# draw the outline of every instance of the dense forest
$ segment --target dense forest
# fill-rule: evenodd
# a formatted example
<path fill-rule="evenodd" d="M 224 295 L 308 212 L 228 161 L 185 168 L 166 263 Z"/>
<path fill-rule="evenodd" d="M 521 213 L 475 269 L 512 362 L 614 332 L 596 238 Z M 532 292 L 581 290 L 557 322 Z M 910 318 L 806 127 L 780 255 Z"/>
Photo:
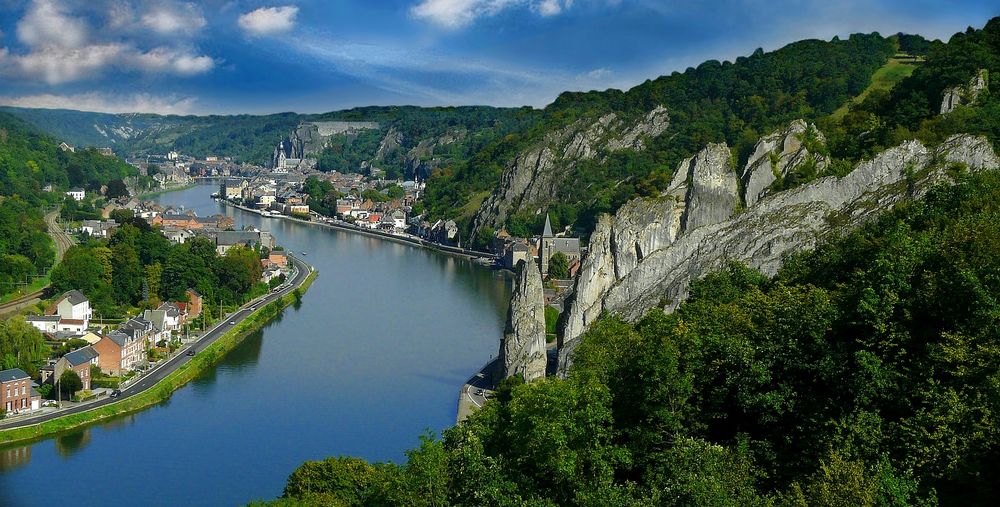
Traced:
<path fill-rule="evenodd" d="M 140 218 L 133 218 L 128 210 L 118 210 L 112 216 L 122 225 L 107 239 L 92 239 L 85 243 L 70 248 L 51 276 L 52 286 L 55 291 L 78 289 L 88 296 L 97 313 L 107 316 L 123 315 L 127 309 L 158 306 L 161 301 L 184 300 L 186 288 L 194 288 L 203 295 L 208 313 L 222 305 L 238 305 L 268 289 L 259 282 L 261 274 L 260 252 L 242 247 L 231 248 L 222 256 L 218 255 L 214 241 L 201 237 L 192 238 L 182 244 L 172 244 L 156 229 Z"/>
<path fill-rule="evenodd" d="M 437 169 L 448 171 L 455 164 L 468 159 L 499 137 L 531 125 L 538 119 L 539 111 L 529 108 L 498 108 L 479 106 L 423 108 L 404 106 L 400 107 L 367 107 L 320 115 L 316 120 L 376 121 L 380 123 L 381 129 L 363 131 L 355 134 L 330 138 L 329 145 L 318 157 L 318 169 L 324 171 L 363 172 L 362 163 L 373 162 L 371 166 L 382 171 L 386 179 L 415 178 L 428 178 L 426 173 Z M 398 134 L 399 144 L 376 158 L 381 142 L 391 132 Z M 432 162 L 425 167 L 420 167 L 426 162 Z"/>
<path fill-rule="evenodd" d="M 346 456 L 305 463 L 290 475 L 280 505 L 994 505 L 1000 477 L 1000 320 L 1000 203 L 1000 169 L 972 175 L 957 166 L 951 172 L 955 182 L 937 185 L 923 199 L 906 201 L 857 230 L 826 238 L 814 250 L 792 256 L 773 279 L 736 263 L 691 284 L 689 299 L 670 315 L 656 309 L 634 324 L 606 314 L 583 336 L 567 378 L 548 378 L 528 384 L 514 377 L 500 385 L 495 399 L 440 438 L 426 434 L 404 464 L 370 463 Z M 932 145 L 957 131 L 983 134 L 1000 147 L 1000 107 L 993 82 L 974 102 L 946 115 L 938 114 L 943 88 L 968 82 L 979 68 L 1000 73 L 1000 18 L 983 28 L 956 35 L 946 44 L 907 39 L 905 44 L 927 60 L 889 91 L 871 94 L 843 115 L 817 117 L 828 136 L 831 155 L 851 162 L 915 136 Z M 715 137 L 738 143 L 743 134 L 716 122 Z M 830 114 L 836 103 L 801 103 Z"/>
<path fill-rule="evenodd" d="M 98 190 L 109 182 L 119 180 L 135 173 L 134 169 L 115 157 L 107 157 L 92 149 L 70 152 L 59 149 L 59 141 L 14 116 L 0 112 L 0 296 L 13 291 L 50 268 L 55 260 L 52 242 L 48 236 L 43 214 L 45 209 L 57 207 L 65 198 L 64 191 L 72 187 L 81 187 L 91 191 Z M 51 184 L 53 192 L 44 192 L 44 187 Z"/>

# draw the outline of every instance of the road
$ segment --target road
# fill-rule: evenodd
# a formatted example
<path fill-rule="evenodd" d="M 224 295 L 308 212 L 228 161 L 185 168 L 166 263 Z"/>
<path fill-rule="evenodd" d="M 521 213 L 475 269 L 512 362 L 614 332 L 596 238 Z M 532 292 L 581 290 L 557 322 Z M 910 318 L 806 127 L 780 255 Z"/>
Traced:
<path fill-rule="evenodd" d="M 250 308 L 257 308 L 270 303 L 290 293 L 302 285 L 313 268 L 299 259 L 289 254 L 288 258 L 298 268 L 295 276 L 286 282 L 285 288 L 277 292 L 272 292 L 261 298 L 246 304 L 234 313 L 227 316 L 224 320 L 208 331 L 199 339 L 186 347 L 179 349 L 179 353 L 144 376 L 137 382 L 124 389 L 118 398 L 106 398 L 97 402 L 82 405 L 56 412 L 52 412 L 14 421 L 10 425 L 0 422 L 0 429 L 9 429 L 32 425 L 76 413 L 84 412 L 130 398 L 154 386 L 175 370 L 190 361 L 193 357 L 185 355 L 188 349 L 201 350 L 215 342 L 221 336 L 244 320 L 254 311 Z"/>
<path fill-rule="evenodd" d="M 75 244 L 75 240 L 64 231 L 57 222 L 58 211 L 53 211 L 45 215 L 49 235 L 53 238 L 56 249 L 56 255 L 55 262 L 58 263 L 63 257 L 68 249 Z M 16 299 L 0 305 L 0 317 L 17 312 L 23 308 L 37 304 L 41 298 L 48 285 L 47 285 L 31 293 Z"/>

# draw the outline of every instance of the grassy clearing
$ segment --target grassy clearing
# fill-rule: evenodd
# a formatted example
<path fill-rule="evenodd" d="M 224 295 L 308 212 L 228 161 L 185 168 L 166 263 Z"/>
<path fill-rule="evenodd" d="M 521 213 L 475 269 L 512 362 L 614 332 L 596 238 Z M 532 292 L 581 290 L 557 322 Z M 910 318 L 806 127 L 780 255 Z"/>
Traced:
<path fill-rule="evenodd" d="M 195 378 L 202 372 L 217 363 L 249 334 L 257 330 L 278 315 L 281 310 L 294 303 L 296 299 L 295 290 L 274 302 L 263 306 L 212 344 L 199 352 L 192 360 L 178 368 L 153 387 L 139 394 L 115 403 L 92 410 L 62 417 L 31 426 L 0 431 L 0 444 L 5 444 L 38 439 L 92 424 L 99 421 L 139 411 L 169 398 L 173 392 Z M 308 275 L 298 292 L 305 293 L 319 272 L 314 271 Z"/>
<path fill-rule="evenodd" d="M 830 117 L 838 121 L 848 112 L 851 105 L 863 102 L 870 94 L 876 91 L 888 91 L 901 81 L 912 74 L 921 60 L 906 56 L 898 56 L 891 59 L 874 73 L 869 86 L 858 95 L 833 112 Z"/>
<path fill-rule="evenodd" d="M 485 200 L 490 194 L 489 190 L 474 194 L 465 205 L 458 209 L 458 218 L 472 218 Z"/>

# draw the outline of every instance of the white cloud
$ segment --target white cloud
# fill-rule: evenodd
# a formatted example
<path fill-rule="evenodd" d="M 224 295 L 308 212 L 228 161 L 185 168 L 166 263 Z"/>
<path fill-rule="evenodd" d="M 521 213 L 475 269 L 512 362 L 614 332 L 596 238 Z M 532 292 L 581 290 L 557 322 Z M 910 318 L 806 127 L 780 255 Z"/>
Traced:
<path fill-rule="evenodd" d="M 51 46 L 47 46 L 24 55 L 15 55 L 10 59 L 25 77 L 33 77 L 44 81 L 49 84 L 58 84 L 77 80 L 90 75 L 96 71 L 114 62 L 125 50 L 124 46 L 116 44 L 82 46 L 78 48 L 66 48 Z"/>
<path fill-rule="evenodd" d="M 85 22 L 81 19 L 72 17 L 66 13 L 61 4 L 54 0 L 35 0 L 24 16 L 17 24 L 17 31 L 18 39 L 27 46 L 36 47 L 45 46 L 68 47 L 79 46 L 87 40 L 89 30 Z"/>
<path fill-rule="evenodd" d="M 574 0 L 422 0 L 411 8 L 410 13 L 416 18 L 426 20 L 434 24 L 451 29 L 462 28 L 472 23 L 479 18 L 493 16 L 506 9 L 521 6 L 526 6 L 541 16 L 546 17 L 560 14 L 572 6 Z"/>
<path fill-rule="evenodd" d="M 250 12 L 245 13 L 239 16 L 238 23 L 243 30 L 252 35 L 259 36 L 272 35 L 288 31 L 294 27 L 299 9 L 298 6 L 287 6 L 260 8 Z"/>
<path fill-rule="evenodd" d="M 158 73 L 164 72 L 185 75 L 192 75 L 206 72 L 214 66 L 214 62 L 212 58 L 205 56 L 197 56 L 164 47 L 158 47 L 146 52 L 135 52 L 128 54 L 123 62 L 128 67 L 133 67 L 144 71 Z"/>
<path fill-rule="evenodd" d="M 66 95 L 43 94 L 13 97 L 0 97 L 0 104 L 19 107 L 59 109 L 68 109 L 114 113 L 123 113 L 134 112 L 183 115 L 195 113 L 196 98 L 190 97 L 183 97 L 171 96 L 161 97 L 148 94 L 114 95 L 102 94 L 95 92 Z"/>
<path fill-rule="evenodd" d="M 200 29 L 206 25 L 206 20 L 201 14 L 197 6 L 191 3 L 176 4 L 162 3 L 144 14 L 141 19 L 143 25 L 160 34 L 185 33 L 191 33 Z"/>
<path fill-rule="evenodd" d="M 106 35 L 135 22 L 135 16 L 130 4 L 119 2 L 109 5 L 107 24 L 102 30 L 92 30 L 83 17 L 76 17 L 57 0 L 34 0 L 17 26 L 18 39 L 26 46 L 26 53 L 6 53 L 0 60 L 0 75 L 38 81 L 54 85 L 85 79 L 108 69 L 154 73 L 167 73 L 184 76 L 206 72 L 214 67 L 215 61 L 209 56 L 193 54 L 188 50 L 169 47 L 143 49 L 130 42 L 109 39 Z M 143 17 L 141 22 L 156 32 L 171 32 L 203 27 L 205 21 L 194 4 L 160 3 Z"/>
<path fill-rule="evenodd" d="M 601 67 L 603 68 L 598 68 L 585 73 L 578 76 L 578 79 L 585 79 L 597 81 L 604 80 L 612 76 L 613 72 L 609 69 Z"/>

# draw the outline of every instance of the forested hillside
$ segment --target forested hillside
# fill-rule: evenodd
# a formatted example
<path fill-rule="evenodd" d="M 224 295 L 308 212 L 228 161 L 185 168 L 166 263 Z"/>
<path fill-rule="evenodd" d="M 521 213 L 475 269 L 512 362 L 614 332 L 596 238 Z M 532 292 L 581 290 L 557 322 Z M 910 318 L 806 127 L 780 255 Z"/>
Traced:
<path fill-rule="evenodd" d="M 93 191 L 113 180 L 120 179 L 135 173 L 134 169 L 115 157 L 106 157 L 93 150 L 79 150 L 75 153 L 64 151 L 58 148 L 59 141 L 14 116 L 0 112 L 0 296 L 11 292 L 34 276 L 44 273 L 54 262 L 54 251 L 43 217 L 45 208 L 53 208 L 65 199 L 64 192 L 72 187 L 81 187 Z M 42 191 L 47 184 L 53 185 L 53 192 Z"/>
<path fill-rule="evenodd" d="M 624 149 L 600 152 L 585 160 L 570 160 L 571 167 L 551 181 L 557 190 L 546 199 L 511 204 L 519 211 L 504 226 L 512 222 L 535 221 L 537 208 L 549 208 L 556 228 L 573 224 L 578 233 L 589 234 L 599 213 L 612 212 L 636 195 L 652 195 L 664 189 L 679 162 L 712 142 L 724 142 L 735 147 L 737 163 L 745 161 L 757 139 L 796 118 L 814 120 L 826 116 L 866 88 L 872 75 L 898 50 L 897 37 L 886 38 L 876 34 L 856 34 L 845 40 L 796 42 L 773 52 L 756 51 L 733 62 L 708 61 L 696 67 L 646 82 L 630 90 L 563 94 L 545 110 L 543 120 L 516 139 L 506 139 L 492 147 L 491 158 L 509 163 L 515 154 L 541 141 L 547 133 L 577 122 L 592 122 L 610 112 L 627 122 L 635 122 L 659 105 L 665 108 L 671 124 L 660 136 L 645 140 L 645 150 Z M 489 181 L 473 189 L 492 189 L 500 175 L 489 178 L 469 177 L 483 171 L 481 164 L 468 164 L 447 181 L 432 182 L 436 187 L 449 188 L 448 193 L 462 192 L 469 182 Z M 449 197 L 430 190 L 429 195 L 441 202 Z M 446 207 L 436 201 L 428 204 L 431 209 Z"/>

